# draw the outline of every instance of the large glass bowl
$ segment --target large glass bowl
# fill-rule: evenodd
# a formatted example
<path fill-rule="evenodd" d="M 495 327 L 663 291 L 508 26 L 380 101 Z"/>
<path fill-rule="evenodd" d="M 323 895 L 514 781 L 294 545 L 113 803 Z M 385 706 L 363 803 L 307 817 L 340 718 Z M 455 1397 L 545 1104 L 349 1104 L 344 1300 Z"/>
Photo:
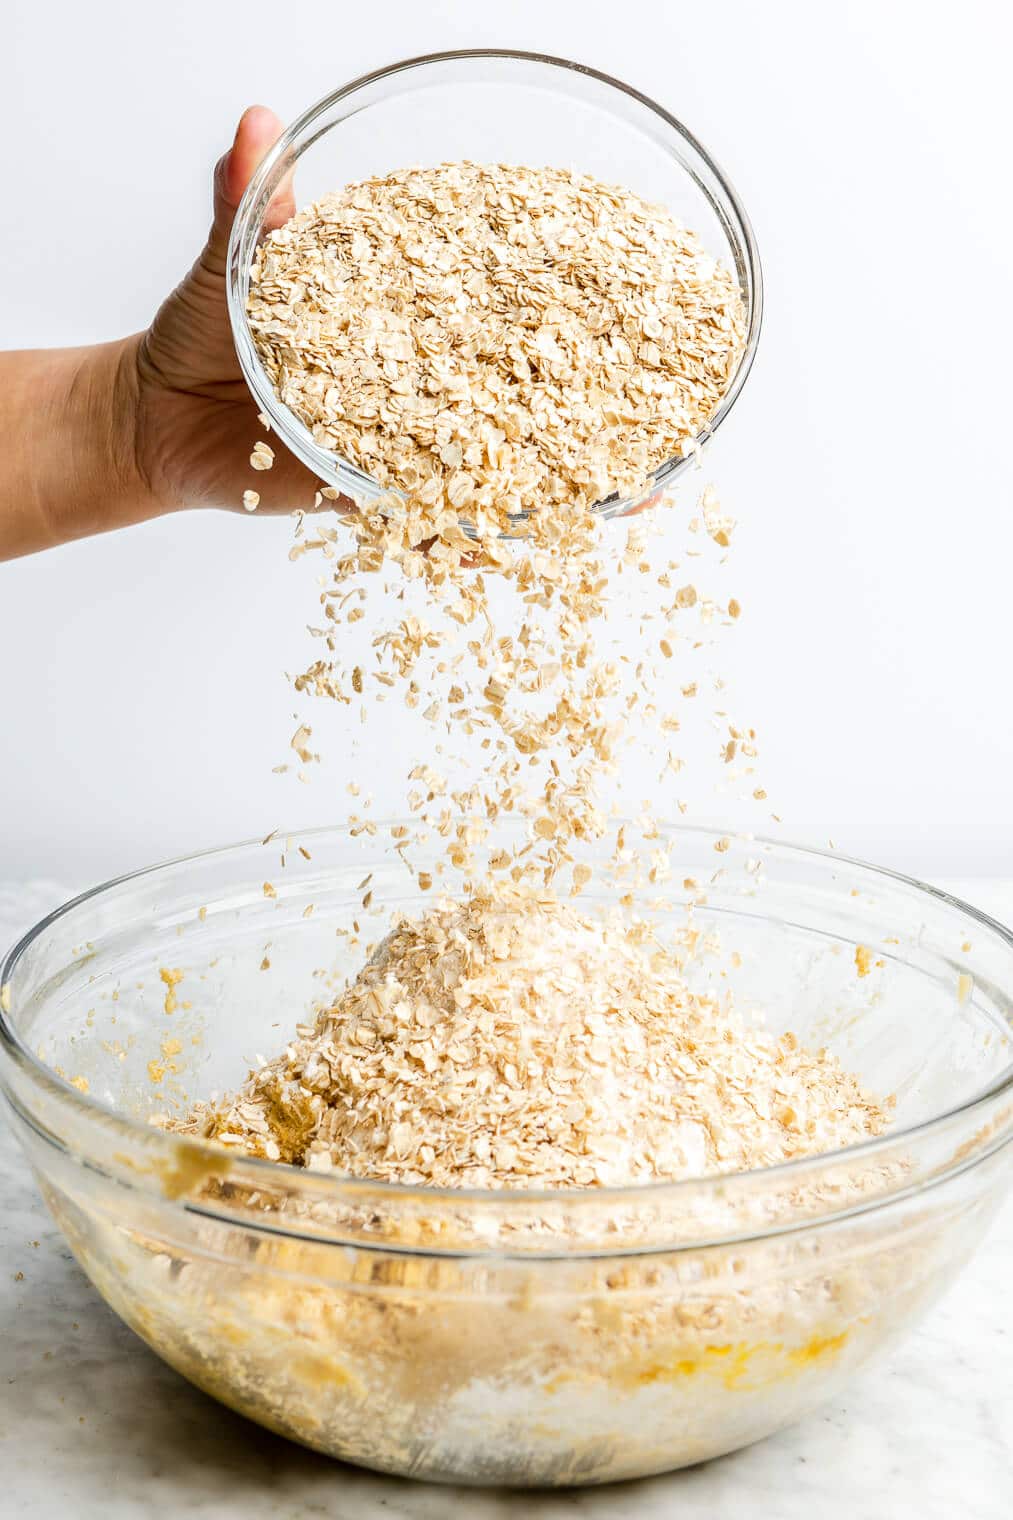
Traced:
<path fill-rule="evenodd" d="M 171 1366 L 238 1411 L 315 1448 L 374 1468 L 431 1479 L 508 1484 L 596 1483 L 671 1469 L 742 1446 L 807 1413 L 922 1315 L 972 1254 L 1010 1178 L 1013 1153 L 1013 935 L 978 912 L 915 881 L 816 851 L 734 840 L 716 872 L 713 834 L 675 830 L 677 873 L 710 882 L 695 921 L 722 945 L 690 968 L 697 981 L 731 991 L 742 1009 L 763 1009 L 770 1027 L 831 1048 L 877 1092 L 898 1094 L 896 1126 L 886 1137 L 843 1151 L 756 1172 L 633 1189 L 470 1193 L 401 1188 L 298 1170 L 173 1137 L 145 1123 L 149 1114 L 235 1084 L 259 1055 L 270 1056 L 366 952 L 335 934 L 358 919 L 364 940 L 382 935 L 392 912 L 420 907 L 415 881 L 379 840 L 337 829 L 213 852 L 130 876 L 86 894 L 39 923 L 5 961 L 0 1080 L 17 1136 L 70 1247 L 105 1299 Z M 373 906 L 364 914 L 362 879 L 372 871 Z M 656 901 L 659 917 L 684 910 Z"/>
<path fill-rule="evenodd" d="M 250 183 L 235 217 L 228 255 L 228 304 L 239 362 L 252 393 L 280 439 L 320 479 L 356 501 L 374 500 L 383 493 L 379 484 L 346 459 L 319 445 L 303 422 L 279 400 L 257 354 L 246 312 L 251 264 L 263 236 L 267 209 L 283 178 L 294 170 L 298 204 L 306 204 L 353 181 L 412 165 L 464 160 L 572 168 L 624 186 L 672 210 L 736 276 L 747 316 L 744 350 L 725 394 L 698 443 L 701 448 L 726 418 L 749 372 L 760 333 L 763 285 L 754 234 L 736 192 L 705 149 L 674 116 L 639 92 L 606 75 L 565 60 L 514 51 L 476 50 L 438 54 L 403 61 L 348 83 L 312 106 L 285 131 Z M 624 515 L 669 486 L 695 462 L 693 452 L 664 463 L 637 497 L 609 498 L 598 507 L 604 516 Z"/>

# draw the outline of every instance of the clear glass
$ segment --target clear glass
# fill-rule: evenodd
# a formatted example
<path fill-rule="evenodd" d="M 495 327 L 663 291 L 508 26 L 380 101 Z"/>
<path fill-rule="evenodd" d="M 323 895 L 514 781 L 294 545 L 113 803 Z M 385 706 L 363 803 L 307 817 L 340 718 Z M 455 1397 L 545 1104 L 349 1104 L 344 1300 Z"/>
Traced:
<path fill-rule="evenodd" d="M 373 500 L 381 494 L 381 486 L 346 459 L 320 446 L 300 419 L 279 401 L 258 357 L 246 317 L 251 263 L 263 235 L 265 212 L 283 177 L 295 170 L 298 201 L 304 205 L 349 182 L 402 167 L 466 159 L 570 167 L 629 188 L 673 210 L 737 276 L 747 316 L 746 342 L 738 369 L 699 443 L 701 449 L 730 412 L 752 365 L 761 325 L 762 279 L 754 235 L 737 194 L 705 149 L 675 117 L 640 93 L 606 75 L 565 60 L 511 51 L 475 50 L 408 59 L 345 85 L 310 108 L 287 129 L 254 177 L 240 205 L 232 231 L 228 262 L 229 310 L 240 364 L 255 399 L 286 446 L 321 479 L 356 500 Z M 628 513 L 669 486 L 695 462 L 692 453 L 661 465 L 646 489 L 634 498 L 611 497 L 597 508 L 607 517 Z"/>
<path fill-rule="evenodd" d="M 259 1422 L 322 1451 L 381 1470 L 446 1481 L 540 1485 L 602 1482 L 670 1469 L 742 1446 L 805 1414 L 909 1328 L 969 1259 L 1010 1180 L 1013 1155 L 1013 935 L 978 912 L 914 881 L 826 854 L 760 841 L 733 841 L 715 876 L 714 834 L 679 828 L 674 833 L 679 872 L 711 882 L 696 919 L 723 942 L 692 974 L 733 992 L 741 1007 L 764 1010 L 768 1025 L 832 1049 L 875 1090 L 899 1095 L 894 1131 L 863 1146 L 758 1172 L 630 1189 L 516 1193 L 406 1189 L 297 1170 L 172 1137 L 146 1124 L 148 1114 L 234 1084 L 362 960 L 334 932 L 358 916 L 366 939 L 380 938 L 392 913 L 420 906 L 413 878 L 377 839 L 331 830 L 204 854 L 110 883 L 41 922 L 6 959 L 0 1028 L 0 1082 L 18 1138 L 71 1248 L 107 1302 L 163 1357 L 200 1387 Z M 169 1013 L 162 970 L 183 971 Z M 373 907 L 364 917 L 359 883 L 372 870 Z M 658 896 L 658 916 L 684 911 Z"/>

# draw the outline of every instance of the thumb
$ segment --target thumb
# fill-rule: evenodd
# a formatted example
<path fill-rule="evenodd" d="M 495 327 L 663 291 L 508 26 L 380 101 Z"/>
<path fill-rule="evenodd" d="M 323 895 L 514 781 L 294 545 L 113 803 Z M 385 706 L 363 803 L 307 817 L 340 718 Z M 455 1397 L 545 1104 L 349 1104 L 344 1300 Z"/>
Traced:
<path fill-rule="evenodd" d="M 205 258 L 224 269 L 230 232 L 238 205 L 256 169 L 283 131 L 283 123 L 268 107 L 253 105 L 245 111 L 239 121 L 231 148 L 219 160 L 214 171 L 213 192 L 214 217 Z M 268 230 L 281 225 L 291 217 L 295 210 L 291 174 L 287 174 L 279 186 L 268 209 L 265 225 Z"/>

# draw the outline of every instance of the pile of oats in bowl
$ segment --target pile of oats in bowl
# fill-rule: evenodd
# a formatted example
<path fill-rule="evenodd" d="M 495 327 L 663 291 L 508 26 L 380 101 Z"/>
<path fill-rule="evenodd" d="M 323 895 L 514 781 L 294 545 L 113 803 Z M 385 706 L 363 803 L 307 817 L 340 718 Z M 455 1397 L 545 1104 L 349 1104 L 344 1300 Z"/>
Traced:
<path fill-rule="evenodd" d="M 717 997 L 690 992 L 683 971 L 693 932 L 676 945 L 662 945 L 649 925 L 614 912 L 595 918 L 546 892 L 502 888 L 440 903 L 420 918 L 405 918 L 385 937 L 352 985 L 277 1057 L 252 1073 L 240 1092 L 221 1103 L 197 1106 L 179 1128 L 262 1157 L 341 1174 L 411 1185 L 483 1188 L 615 1187 L 748 1169 L 846 1145 L 883 1132 L 890 1108 L 871 1099 L 830 1053 L 804 1051 L 791 1033 L 776 1038 L 747 1023 Z"/>

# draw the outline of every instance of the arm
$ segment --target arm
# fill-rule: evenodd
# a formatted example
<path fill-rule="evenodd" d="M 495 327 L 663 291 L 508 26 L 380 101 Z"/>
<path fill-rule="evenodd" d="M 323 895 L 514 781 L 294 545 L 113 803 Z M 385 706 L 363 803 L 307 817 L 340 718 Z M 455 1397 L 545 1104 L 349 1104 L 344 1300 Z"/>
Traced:
<path fill-rule="evenodd" d="M 0 466 L 0 558 L 14 557 L 88 534 L 133 523 L 153 514 L 147 492 L 140 487 L 131 435 L 124 423 L 136 410 L 136 338 L 88 348 L 0 353 L 0 434 L 6 442 Z"/>
<path fill-rule="evenodd" d="M 254 474 L 249 467 L 250 450 L 262 433 L 234 351 L 225 297 L 226 252 L 233 216 L 252 173 L 281 130 L 277 118 L 263 107 L 253 107 L 241 118 L 231 150 L 217 163 L 214 180 L 214 219 L 208 241 L 192 269 L 163 305 L 147 332 L 108 344 L 76 349 L 0 353 L 0 539 L 0 559 L 9 558 L 190 506 L 241 508 L 244 488 L 259 491 L 264 509 L 287 510 L 313 502 L 314 481 L 298 462 L 280 448 L 272 471 Z M 273 206 L 273 225 L 284 223 L 295 209 L 290 193 L 279 194 Z"/>

